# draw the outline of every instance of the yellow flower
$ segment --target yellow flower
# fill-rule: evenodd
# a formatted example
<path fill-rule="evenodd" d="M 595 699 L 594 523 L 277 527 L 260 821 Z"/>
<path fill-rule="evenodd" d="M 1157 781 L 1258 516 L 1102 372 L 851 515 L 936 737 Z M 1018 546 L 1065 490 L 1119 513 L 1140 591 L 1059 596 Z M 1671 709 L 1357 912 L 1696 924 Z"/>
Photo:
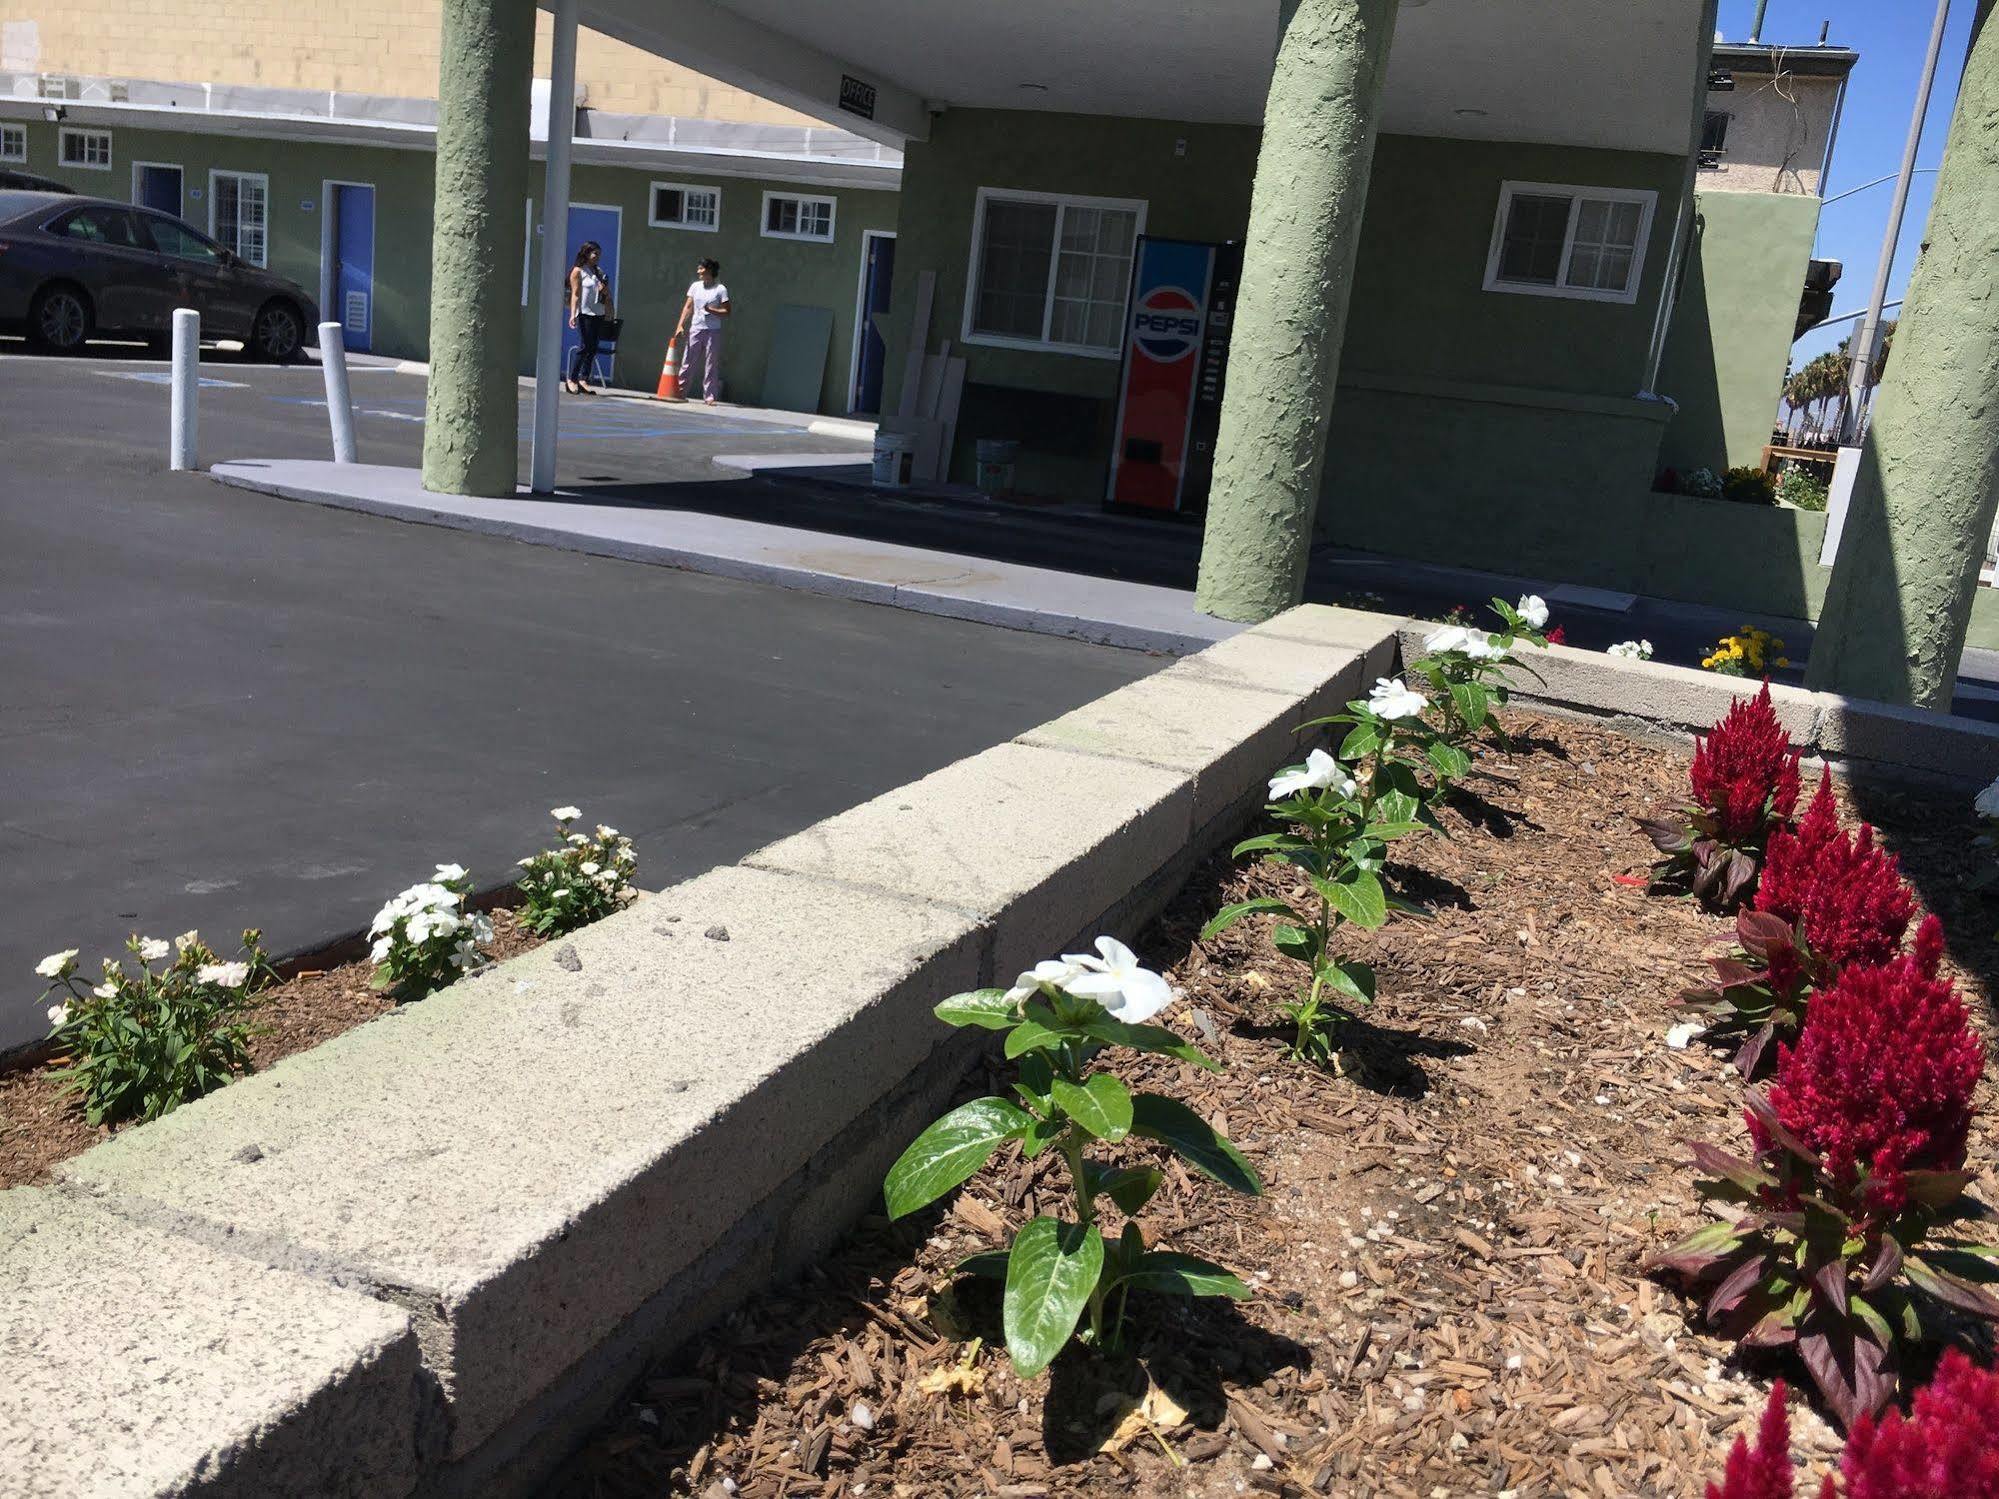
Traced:
<path fill-rule="evenodd" d="M 1789 667 L 1791 663 L 1788 657 L 1780 656 L 1777 659 L 1775 664 L 1780 668 Z"/>

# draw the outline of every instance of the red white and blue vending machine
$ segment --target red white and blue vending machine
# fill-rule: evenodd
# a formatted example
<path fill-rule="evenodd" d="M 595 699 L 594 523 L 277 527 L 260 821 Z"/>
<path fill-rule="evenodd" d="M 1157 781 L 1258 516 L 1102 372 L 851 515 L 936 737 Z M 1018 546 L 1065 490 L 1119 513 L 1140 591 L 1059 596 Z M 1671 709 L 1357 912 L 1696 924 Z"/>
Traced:
<path fill-rule="evenodd" d="M 1107 502 L 1111 507 L 1194 515 L 1204 511 L 1213 469 L 1233 313 L 1242 264 L 1241 245 L 1142 237 L 1137 242 Z"/>

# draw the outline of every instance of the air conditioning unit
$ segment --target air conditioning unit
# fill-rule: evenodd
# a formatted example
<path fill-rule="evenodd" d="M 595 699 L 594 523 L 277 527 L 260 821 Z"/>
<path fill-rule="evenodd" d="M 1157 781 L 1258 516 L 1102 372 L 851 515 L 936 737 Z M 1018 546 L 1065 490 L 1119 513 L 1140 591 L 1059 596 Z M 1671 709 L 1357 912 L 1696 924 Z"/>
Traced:
<path fill-rule="evenodd" d="M 112 103 L 130 103 L 130 85 L 128 80 L 111 80 L 108 85 L 109 98 Z"/>
<path fill-rule="evenodd" d="M 82 80 L 74 75 L 41 74 L 38 83 L 38 96 L 43 99 L 78 100 L 82 97 Z"/>

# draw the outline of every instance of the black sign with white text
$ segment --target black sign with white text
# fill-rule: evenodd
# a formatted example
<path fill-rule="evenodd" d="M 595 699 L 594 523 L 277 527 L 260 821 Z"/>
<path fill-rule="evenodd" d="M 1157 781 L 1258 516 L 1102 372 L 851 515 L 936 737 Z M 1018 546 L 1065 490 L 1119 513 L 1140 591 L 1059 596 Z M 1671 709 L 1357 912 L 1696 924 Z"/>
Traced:
<path fill-rule="evenodd" d="M 839 108 L 871 121 L 876 113 L 877 87 L 847 75 L 842 75 Z"/>

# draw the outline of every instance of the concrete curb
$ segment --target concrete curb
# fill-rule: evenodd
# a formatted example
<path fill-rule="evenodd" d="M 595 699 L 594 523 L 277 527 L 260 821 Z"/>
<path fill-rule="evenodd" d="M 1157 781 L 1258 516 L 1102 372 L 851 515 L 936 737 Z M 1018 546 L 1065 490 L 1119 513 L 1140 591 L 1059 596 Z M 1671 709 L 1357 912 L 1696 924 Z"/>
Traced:
<path fill-rule="evenodd" d="M 0 1348 L 62 1340 L 71 1361 L 42 1378 L 14 1426 L 34 1432 L 0 1492 L 59 1493 L 113 1390 L 138 1426 L 178 1425 L 172 1473 L 96 1484 L 92 1494 L 227 1493 L 226 1472 L 287 1472 L 285 1453 L 318 1452 L 322 1471 L 257 1493 L 521 1495 L 617 1400 L 644 1361 L 824 1247 L 879 1199 L 881 1173 L 959 1083 L 975 1042 L 931 1019 L 931 1006 L 1109 929 L 1132 937 L 1206 852 L 1236 833 L 1274 767 L 1303 757 L 1295 725 L 1348 699 L 1394 650 L 1394 621 L 1308 606 L 1029 732 L 276 1066 L 64 1164 L 50 1203 L 97 1232 L 50 1236 L 33 1247 L 41 1278 L 75 1284 L 112 1245 L 150 1293 L 49 1330 L 43 1307 L 16 1297 L 0 1305 Z M 279 1306 L 228 1344 L 247 1367 L 237 1404 L 260 1418 L 245 1437 L 134 1370 L 95 1396 L 66 1390 L 99 1361 L 119 1362 L 128 1326 L 168 1333 L 203 1311 L 201 1291 L 173 1289 L 199 1272 L 212 1284 L 242 1273 Z M 196 1339 L 181 1354 L 194 1384 L 223 1356 Z M 311 1340 L 296 1331 L 308 1313 L 331 1324 Z"/>

